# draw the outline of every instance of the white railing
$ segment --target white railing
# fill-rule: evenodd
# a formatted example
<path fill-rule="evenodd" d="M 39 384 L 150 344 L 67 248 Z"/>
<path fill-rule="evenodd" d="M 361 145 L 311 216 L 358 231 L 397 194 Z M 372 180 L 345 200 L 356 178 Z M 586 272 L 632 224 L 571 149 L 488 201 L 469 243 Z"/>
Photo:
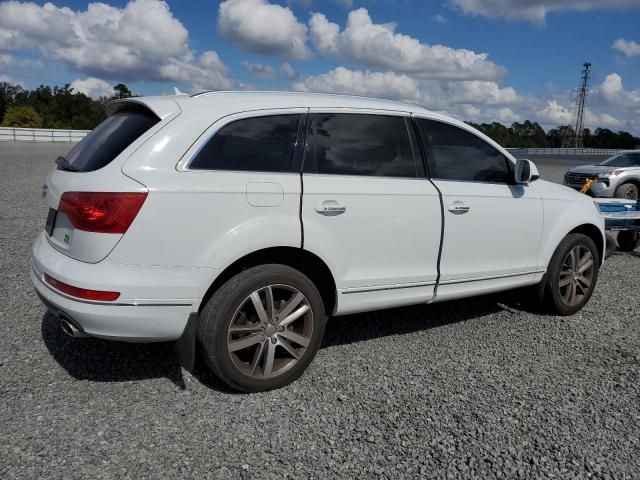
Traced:
<path fill-rule="evenodd" d="M 12 127 L 0 127 L 0 141 L 19 141 L 42 142 L 78 142 L 88 134 L 90 130 L 49 129 L 14 128 Z"/>
<path fill-rule="evenodd" d="M 590 156 L 611 156 L 627 150 L 621 149 L 608 149 L 586 148 L 509 148 L 506 150 L 515 155 L 567 155 Z"/>

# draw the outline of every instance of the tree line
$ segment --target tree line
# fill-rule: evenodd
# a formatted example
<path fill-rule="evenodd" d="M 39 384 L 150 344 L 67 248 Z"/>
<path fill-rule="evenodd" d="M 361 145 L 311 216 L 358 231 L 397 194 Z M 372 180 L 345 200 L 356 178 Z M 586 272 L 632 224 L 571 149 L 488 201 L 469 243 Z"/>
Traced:
<path fill-rule="evenodd" d="M 40 86 L 32 90 L 25 89 L 20 86 L 5 82 L 0 82 L 0 126 L 34 128 L 92 129 L 106 117 L 105 106 L 112 99 L 132 97 L 132 93 L 126 85 L 120 83 L 113 87 L 115 92 L 114 96 L 94 99 L 75 91 L 67 84 L 61 87 Z M 570 126 L 561 126 L 545 131 L 538 123 L 527 120 L 522 123 L 516 122 L 509 127 L 497 122 L 480 124 L 467 122 L 472 126 L 483 132 L 502 146 L 515 148 L 538 147 L 560 148 L 566 132 L 574 134 Z M 593 131 L 584 129 L 584 146 L 588 148 L 610 148 L 633 149 L 640 145 L 640 138 L 625 131 L 615 131 L 605 128 L 598 128 Z"/>
<path fill-rule="evenodd" d="M 124 98 L 134 96 L 125 84 L 119 84 L 114 87 L 115 95 L 110 97 L 103 97 L 95 100 L 82 93 L 76 92 L 67 84 L 61 87 L 56 86 L 52 87 L 42 85 L 32 90 L 25 89 L 21 86 L 5 82 L 0 82 L 0 126 L 7 127 L 38 128 L 91 130 L 106 118 L 105 105 L 111 100 L 118 98 Z"/>
<path fill-rule="evenodd" d="M 527 120 L 522 123 L 515 122 L 509 127 L 497 122 L 479 124 L 467 122 L 472 126 L 488 136 L 504 147 L 519 148 L 560 148 L 567 132 L 571 138 L 576 136 L 572 126 L 561 126 L 545 131 L 538 123 Z M 640 138 L 625 131 L 619 131 L 615 132 L 606 128 L 598 128 L 593 131 L 587 128 L 583 130 L 584 148 L 607 148 L 634 149 L 640 146 Z"/>

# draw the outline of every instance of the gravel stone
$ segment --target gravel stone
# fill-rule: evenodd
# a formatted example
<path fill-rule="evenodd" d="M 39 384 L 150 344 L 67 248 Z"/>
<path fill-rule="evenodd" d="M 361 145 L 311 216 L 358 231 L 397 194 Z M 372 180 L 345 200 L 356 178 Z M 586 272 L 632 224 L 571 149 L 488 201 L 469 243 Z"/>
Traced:
<path fill-rule="evenodd" d="M 70 144 L 0 143 L 0 289 L 0 426 L 0 479 L 126 479 L 185 478 L 213 479 L 458 478 L 487 479 L 502 478 L 623 479 L 640 478 L 640 253 L 614 253 L 606 262 L 593 298 L 583 311 L 569 319 L 543 315 L 522 306 L 516 293 L 334 318 L 329 322 L 323 347 L 306 374 L 296 383 L 277 391 L 251 395 L 232 394 L 203 370 L 193 375 L 180 369 L 170 344 L 131 344 L 65 337 L 35 295 L 29 277 L 31 243 L 45 225 L 46 209 L 40 197 L 41 186 L 57 155 L 67 153 Z M 543 177 L 556 180 L 576 161 L 539 161 Z"/>

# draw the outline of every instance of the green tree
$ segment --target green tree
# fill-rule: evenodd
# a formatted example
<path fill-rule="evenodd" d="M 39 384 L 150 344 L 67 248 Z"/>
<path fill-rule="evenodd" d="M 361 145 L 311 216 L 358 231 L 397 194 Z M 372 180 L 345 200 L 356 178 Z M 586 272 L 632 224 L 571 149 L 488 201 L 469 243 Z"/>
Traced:
<path fill-rule="evenodd" d="M 114 97 L 115 98 L 119 99 L 132 97 L 133 95 L 131 91 L 125 84 L 120 83 L 113 87 L 116 93 Z"/>
<path fill-rule="evenodd" d="M 7 109 L 2 123 L 0 126 L 5 127 L 28 128 L 42 128 L 42 120 L 40 116 L 31 106 L 12 106 Z"/>
<path fill-rule="evenodd" d="M 0 124 L 4 117 L 6 110 L 12 105 L 16 103 L 16 98 L 24 92 L 21 86 L 12 84 L 7 82 L 0 82 Z"/>

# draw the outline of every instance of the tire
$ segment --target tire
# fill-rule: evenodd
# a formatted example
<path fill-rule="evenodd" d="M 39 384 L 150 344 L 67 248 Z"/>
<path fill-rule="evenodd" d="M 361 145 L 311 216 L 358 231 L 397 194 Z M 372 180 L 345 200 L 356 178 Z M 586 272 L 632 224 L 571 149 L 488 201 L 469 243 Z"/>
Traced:
<path fill-rule="evenodd" d="M 627 252 L 631 252 L 635 250 L 640 242 L 639 235 L 639 231 L 627 230 L 619 232 L 617 238 L 618 248 L 622 251 Z"/>
<path fill-rule="evenodd" d="M 615 198 L 620 198 L 634 200 L 638 200 L 639 196 L 639 192 L 638 188 L 635 184 L 629 183 L 625 183 L 616 188 L 614 195 Z"/>
<path fill-rule="evenodd" d="M 545 289 L 545 304 L 552 313 L 563 315 L 572 315 L 581 310 L 591 297 L 597 282 L 600 263 L 600 258 L 597 247 L 592 239 L 585 235 L 577 233 L 573 233 L 564 238 L 557 248 L 549 264 Z M 587 269 L 575 275 L 574 271 L 578 272 L 582 268 L 590 264 Z M 574 263 L 571 258 L 576 258 Z M 575 292 L 574 296 L 571 289 Z"/>
<path fill-rule="evenodd" d="M 316 286 L 302 273 L 285 265 L 268 264 L 247 269 L 231 278 L 216 291 L 201 310 L 198 328 L 198 339 L 203 359 L 216 376 L 230 388 L 244 392 L 254 392 L 270 390 L 285 386 L 300 377 L 316 355 L 322 341 L 327 318 L 322 298 Z"/>

